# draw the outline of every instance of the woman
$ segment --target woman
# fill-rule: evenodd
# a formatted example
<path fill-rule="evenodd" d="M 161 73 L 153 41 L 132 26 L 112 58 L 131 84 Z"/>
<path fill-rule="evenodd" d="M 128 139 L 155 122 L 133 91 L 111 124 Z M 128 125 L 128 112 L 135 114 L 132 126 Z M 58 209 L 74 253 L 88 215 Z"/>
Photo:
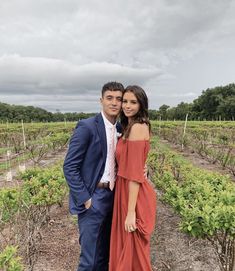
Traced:
<path fill-rule="evenodd" d="M 155 223 L 156 201 L 156 195 L 151 185 L 144 175 L 143 171 L 150 146 L 149 140 L 150 136 L 150 123 L 148 117 L 148 99 L 143 89 L 138 86 L 128 86 L 124 91 L 121 116 L 121 123 L 123 127 L 123 135 L 118 142 L 116 150 L 116 157 L 118 165 L 114 204 L 114 208 L 112 225 L 110 251 L 110 258 L 109 271 L 152 271 L 150 261 L 150 235 L 154 228 Z"/>

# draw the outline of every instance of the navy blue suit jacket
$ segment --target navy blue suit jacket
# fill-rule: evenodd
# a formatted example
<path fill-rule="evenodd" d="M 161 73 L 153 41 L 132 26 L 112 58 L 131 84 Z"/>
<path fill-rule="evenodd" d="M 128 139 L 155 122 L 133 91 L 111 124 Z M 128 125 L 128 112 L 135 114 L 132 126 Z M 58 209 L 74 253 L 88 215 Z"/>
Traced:
<path fill-rule="evenodd" d="M 70 211 L 73 214 L 77 214 L 82 213 L 85 209 L 84 203 L 91 198 L 96 188 L 97 184 L 100 180 L 104 172 L 105 165 L 107 154 L 107 142 L 104 122 L 101 113 L 100 113 L 93 117 L 79 121 L 70 140 L 68 151 L 64 163 L 63 169 L 66 180 L 70 189 L 69 201 Z M 117 126 L 118 133 L 122 131 L 119 123 Z"/>

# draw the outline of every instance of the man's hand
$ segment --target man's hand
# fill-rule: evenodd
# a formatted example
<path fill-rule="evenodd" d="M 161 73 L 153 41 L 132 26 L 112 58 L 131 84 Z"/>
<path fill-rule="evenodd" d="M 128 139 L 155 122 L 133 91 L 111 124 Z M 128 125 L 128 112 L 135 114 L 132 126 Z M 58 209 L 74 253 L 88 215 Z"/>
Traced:
<path fill-rule="evenodd" d="M 84 203 L 86 209 L 89 209 L 91 206 L 91 199 L 90 199 Z"/>

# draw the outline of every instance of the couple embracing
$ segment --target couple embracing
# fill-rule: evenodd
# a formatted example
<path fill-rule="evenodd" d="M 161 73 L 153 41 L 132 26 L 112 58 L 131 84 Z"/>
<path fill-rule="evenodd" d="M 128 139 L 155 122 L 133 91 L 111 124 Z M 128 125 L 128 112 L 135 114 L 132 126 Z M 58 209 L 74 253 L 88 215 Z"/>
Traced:
<path fill-rule="evenodd" d="M 121 83 L 115 82 L 109 82 L 103 86 L 100 100 L 102 108 L 101 113 L 91 118 L 79 121 L 70 141 L 69 148 L 64 163 L 64 174 L 70 189 L 70 213 L 78 215 L 79 239 L 81 251 L 78 271 L 151 271 L 150 256 L 150 236 L 155 224 L 156 200 L 156 195 L 146 176 L 144 170 L 147 156 L 150 146 L 150 123 L 148 117 L 148 99 L 144 90 L 138 86 L 128 86 L 125 90 Z M 119 116 L 121 122 L 116 122 Z"/>

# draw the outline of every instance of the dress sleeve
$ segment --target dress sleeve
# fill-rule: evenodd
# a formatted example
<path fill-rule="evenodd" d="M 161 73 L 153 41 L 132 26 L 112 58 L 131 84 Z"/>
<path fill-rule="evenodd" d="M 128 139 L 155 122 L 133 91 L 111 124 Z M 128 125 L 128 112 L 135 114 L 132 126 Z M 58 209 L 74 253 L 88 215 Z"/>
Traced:
<path fill-rule="evenodd" d="M 135 181 L 139 183 L 145 182 L 144 169 L 146 158 L 146 149 L 147 145 L 146 141 L 134 141 L 126 140 L 126 141 L 122 143 L 124 144 L 124 148 L 122 149 L 123 153 L 121 154 L 121 158 L 119 162 L 117 175 L 121 177 L 130 181 Z"/>

